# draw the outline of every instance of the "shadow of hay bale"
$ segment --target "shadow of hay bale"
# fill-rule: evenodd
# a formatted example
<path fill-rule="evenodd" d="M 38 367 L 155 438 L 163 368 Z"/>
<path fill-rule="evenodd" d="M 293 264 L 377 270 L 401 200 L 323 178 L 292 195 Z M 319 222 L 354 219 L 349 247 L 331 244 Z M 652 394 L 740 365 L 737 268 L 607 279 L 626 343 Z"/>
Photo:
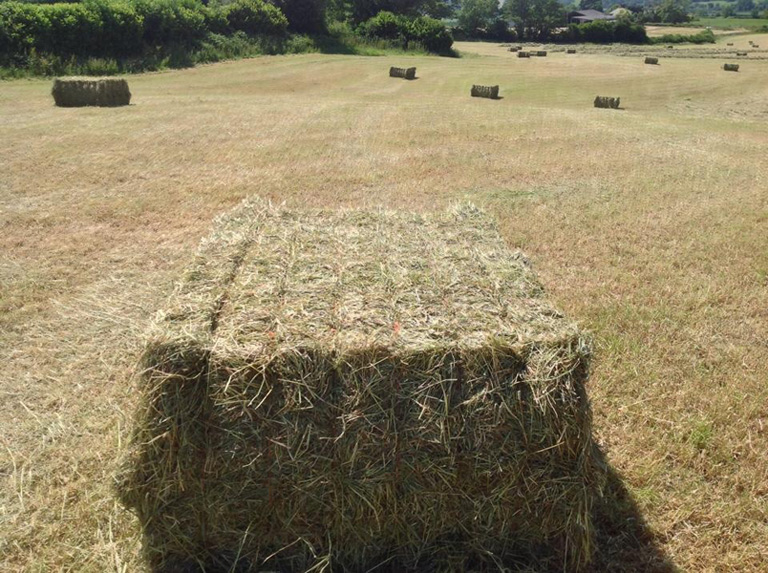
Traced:
<path fill-rule="evenodd" d="M 595 551 L 592 562 L 586 571 L 590 573 L 614 572 L 619 573 L 674 573 L 678 570 L 668 555 L 663 551 L 641 513 L 637 503 L 624 484 L 619 473 L 606 463 L 604 453 L 600 451 L 599 456 L 606 468 L 607 477 L 603 496 L 596 504 L 593 511 L 593 519 L 595 530 Z"/>

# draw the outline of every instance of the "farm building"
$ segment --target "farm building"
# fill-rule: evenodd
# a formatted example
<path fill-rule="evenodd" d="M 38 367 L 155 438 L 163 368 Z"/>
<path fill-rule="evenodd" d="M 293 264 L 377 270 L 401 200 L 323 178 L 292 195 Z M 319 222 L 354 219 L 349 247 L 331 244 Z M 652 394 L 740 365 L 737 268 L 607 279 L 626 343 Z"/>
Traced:
<path fill-rule="evenodd" d="M 615 20 L 615 16 L 591 9 L 569 12 L 566 19 L 568 23 L 580 24 L 587 23 L 599 20 Z"/>

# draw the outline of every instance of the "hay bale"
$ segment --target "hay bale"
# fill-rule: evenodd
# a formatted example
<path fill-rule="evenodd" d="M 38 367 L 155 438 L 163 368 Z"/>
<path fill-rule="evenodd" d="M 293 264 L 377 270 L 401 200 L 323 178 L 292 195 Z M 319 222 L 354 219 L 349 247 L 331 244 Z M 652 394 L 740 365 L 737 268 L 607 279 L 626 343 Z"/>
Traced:
<path fill-rule="evenodd" d="M 658 58 L 654 57 L 645 57 L 645 64 L 658 65 L 659 61 L 658 62 Z"/>
<path fill-rule="evenodd" d="M 517 53 L 517 57 L 520 58 L 530 58 L 530 53 L 525 51 L 518 51 Z"/>
<path fill-rule="evenodd" d="M 752 47 L 754 48 L 758 48 L 761 47 L 757 44 L 753 44 Z"/>
<path fill-rule="evenodd" d="M 416 67 L 406 68 L 391 67 L 389 73 L 390 77 L 405 78 L 403 79 L 411 80 L 415 79 L 416 75 Z"/>
<path fill-rule="evenodd" d="M 566 54 L 574 54 L 576 53 L 576 49 L 569 48 L 571 49 L 566 49 Z"/>
<path fill-rule="evenodd" d="M 547 55 L 547 51 L 537 51 L 536 54 L 537 57 L 546 57 Z"/>
<path fill-rule="evenodd" d="M 620 105 L 620 97 L 597 96 L 594 101 L 594 107 L 601 108 L 605 108 L 618 109 Z"/>
<path fill-rule="evenodd" d="M 739 56 L 746 56 L 748 55 L 747 52 L 736 52 L 736 55 Z"/>
<path fill-rule="evenodd" d="M 674 47 L 673 45 L 669 45 L 665 47 L 668 49 L 673 49 Z"/>
<path fill-rule="evenodd" d="M 513 47 L 509 47 L 509 52 L 519 52 L 520 48 L 515 46 L 511 46 Z"/>
<path fill-rule="evenodd" d="M 739 65 L 737 64 L 732 64 L 726 63 L 724 64 L 723 65 L 723 70 L 727 71 L 738 72 L 739 70 Z"/>
<path fill-rule="evenodd" d="M 499 89 L 499 85 L 491 86 L 473 85 L 471 89 L 471 97 L 479 97 L 493 99 L 498 99 Z"/>
<path fill-rule="evenodd" d="M 727 43 L 727 46 L 732 46 L 735 44 L 731 43 Z"/>
<path fill-rule="evenodd" d="M 53 83 L 52 92 L 56 107 L 81 107 L 88 106 L 111 107 L 129 105 L 131 97 L 127 81 L 121 78 L 85 78 L 72 77 L 68 78 L 56 78 Z"/>
<path fill-rule="evenodd" d="M 591 414 L 585 388 L 590 351 L 581 332 L 550 305 L 524 257 L 507 249 L 493 221 L 471 205 L 430 216 L 403 213 L 348 211 L 291 211 L 252 199 L 219 220 L 154 327 L 140 366 L 140 403 L 130 447 L 117 483 L 122 501 L 136 513 L 143 528 L 145 552 L 156 572 L 198 563 L 210 570 L 314 570 L 366 571 L 387 560 L 387 570 L 464 570 L 467 565 L 493 567 L 531 553 L 560 570 L 576 571 L 589 561 L 592 544 L 591 508 L 603 480 L 591 434 Z"/>

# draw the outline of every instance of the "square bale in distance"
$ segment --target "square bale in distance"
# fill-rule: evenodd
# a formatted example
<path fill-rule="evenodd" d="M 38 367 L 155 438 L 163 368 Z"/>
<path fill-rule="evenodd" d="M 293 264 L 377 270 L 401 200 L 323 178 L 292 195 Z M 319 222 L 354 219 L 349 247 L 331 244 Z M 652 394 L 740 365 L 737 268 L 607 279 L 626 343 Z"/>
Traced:
<path fill-rule="evenodd" d="M 469 204 L 434 215 L 394 212 L 288 210 L 252 198 L 217 221 L 150 333 L 139 373 L 139 404 L 134 430 L 117 480 L 121 498 L 138 516 L 143 529 L 145 553 L 154 571 L 173 571 L 202 564 L 205 569 L 305 571 L 330 565 L 337 571 L 365 571 L 385 561 L 397 571 L 450 570 L 512 562 L 526 556 L 576 572 L 589 561 L 592 549 L 591 509 L 604 479 L 591 434 L 591 412 L 585 388 L 591 350 L 581 331 L 550 304 L 524 256 L 506 247 L 493 220 Z"/>

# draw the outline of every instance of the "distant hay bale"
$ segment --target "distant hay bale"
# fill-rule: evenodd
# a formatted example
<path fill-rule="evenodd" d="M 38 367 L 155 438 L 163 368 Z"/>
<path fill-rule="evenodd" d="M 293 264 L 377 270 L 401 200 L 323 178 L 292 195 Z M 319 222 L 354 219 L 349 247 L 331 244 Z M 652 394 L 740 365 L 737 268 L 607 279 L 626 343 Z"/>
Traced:
<path fill-rule="evenodd" d="M 530 58 L 530 53 L 525 51 L 518 51 L 517 53 L 517 57 L 520 58 Z"/>
<path fill-rule="evenodd" d="M 672 45 L 667 45 L 666 48 L 668 49 L 672 49 L 675 47 Z"/>
<path fill-rule="evenodd" d="M 499 89 L 499 85 L 491 86 L 473 85 L 471 89 L 471 97 L 477 97 L 493 99 L 498 99 Z"/>
<path fill-rule="evenodd" d="M 411 80 L 415 79 L 416 73 L 416 67 L 406 68 L 391 67 L 389 73 L 390 77 L 404 78 L 405 79 Z"/>
<path fill-rule="evenodd" d="M 757 44 L 752 44 L 752 47 L 754 48 L 758 48 L 761 47 Z"/>
<path fill-rule="evenodd" d="M 576 53 L 576 49 L 569 48 L 571 49 L 566 49 L 566 54 L 574 54 Z"/>
<path fill-rule="evenodd" d="M 519 52 L 520 48 L 515 46 L 511 46 L 513 47 L 509 47 L 509 52 Z"/>
<path fill-rule="evenodd" d="M 727 46 L 732 46 L 735 44 L 731 43 L 727 43 Z"/>
<path fill-rule="evenodd" d="M 658 58 L 654 57 L 645 57 L 645 64 L 658 65 L 659 61 Z"/>
<path fill-rule="evenodd" d="M 80 107 L 89 106 L 112 107 L 129 105 L 131 97 L 127 81 L 121 78 L 84 78 L 73 77 L 69 78 L 56 78 L 53 84 L 52 93 L 56 106 L 63 107 Z"/>
<path fill-rule="evenodd" d="M 723 65 L 723 70 L 728 71 L 738 72 L 739 70 L 739 65 L 737 64 L 732 64 L 726 63 L 724 64 Z"/>
<path fill-rule="evenodd" d="M 601 108 L 605 108 L 618 109 L 620 105 L 620 98 L 618 97 L 597 96 L 594 101 L 594 107 Z"/>
<path fill-rule="evenodd" d="M 117 482 L 121 500 L 136 513 L 143 531 L 145 555 L 154 571 L 369 571 L 386 561 L 388 571 L 498 570 L 526 555 L 553 565 L 552 570 L 579 571 L 589 560 L 593 545 L 591 510 L 604 478 L 591 435 L 591 413 L 585 387 L 591 350 L 582 333 L 547 302 L 542 288 L 522 255 L 508 250 L 493 220 L 468 205 L 435 215 L 374 211 L 293 211 L 252 199 L 218 221 L 154 326 L 139 369 L 139 403 L 133 433 Z"/>
<path fill-rule="evenodd" d="M 537 51 L 536 54 L 537 57 L 546 57 L 547 55 L 547 51 Z"/>
<path fill-rule="evenodd" d="M 736 55 L 739 56 L 746 56 L 748 55 L 747 52 L 736 52 Z"/>

